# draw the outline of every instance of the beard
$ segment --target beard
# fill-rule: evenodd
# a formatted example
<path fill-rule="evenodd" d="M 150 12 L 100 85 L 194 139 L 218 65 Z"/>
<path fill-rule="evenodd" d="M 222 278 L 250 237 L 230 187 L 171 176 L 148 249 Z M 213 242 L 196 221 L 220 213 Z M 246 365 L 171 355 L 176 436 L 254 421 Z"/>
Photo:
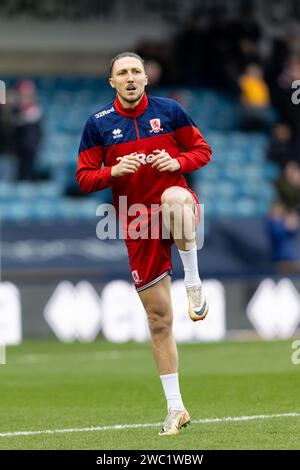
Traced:
<path fill-rule="evenodd" d="M 144 92 L 143 90 L 140 94 L 135 97 L 130 98 L 126 97 L 124 97 L 124 96 L 120 94 L 121 98 L 126 102 L 130 104 L 134 103 L 140 100 L 141 97 L 143 96 Z"/>

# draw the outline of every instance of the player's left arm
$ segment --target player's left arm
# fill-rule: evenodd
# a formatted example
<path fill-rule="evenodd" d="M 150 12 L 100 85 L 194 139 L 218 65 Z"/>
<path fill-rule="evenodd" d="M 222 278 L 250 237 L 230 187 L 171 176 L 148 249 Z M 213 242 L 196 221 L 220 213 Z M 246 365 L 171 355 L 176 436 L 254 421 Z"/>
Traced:
<path fill-rule="evenodd" d="M 196 125 L 180 104 L 176 103 L 174 112 L 175 138 L 179 147 L 183 149 L 176 157 L 176 160 L 180 163 L 181 171 L 184 173 L 192 172 L 206 165 L 211 160 L 212 152 L 211 148 L 204 139 Z"/>
<path fill-rule="evenodd" d="M 178 103 L 174 103 L 174 107 L 173 122 L 175 130 L 175 138 L 178 144 L 179 148 L 184 149 L 173 159 L 166 150 L 154 150 L 153 153 L 155 156 L 152 161 L 152 167 L 157 169 L 160 172 L 170 171 L 171 172 L 180 170 L 184 173 L 192 172 L 204 166 L 210 161 L 212 152 L 210 147 L 204 139 L 196 125 L 182 107 Z"/>

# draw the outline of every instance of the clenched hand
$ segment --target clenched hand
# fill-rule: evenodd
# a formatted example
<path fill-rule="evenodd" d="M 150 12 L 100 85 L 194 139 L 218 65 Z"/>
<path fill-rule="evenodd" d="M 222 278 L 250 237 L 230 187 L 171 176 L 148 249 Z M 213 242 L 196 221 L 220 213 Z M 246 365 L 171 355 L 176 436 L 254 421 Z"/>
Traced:
<path fill-rule="evenodd" d="M 158 171 L 163 172 L 168 171 L 173 172 L 180 169 L 180 165 L 177 159 L 170 156 L 170 154 L 163 149 L 164 150 L 155 150 L 151 153 L 155 154 L 155 156 L 152 160 L 152 168 L 156 168 Z"/>
<path fill-rule="evenodd" d="M 138 169 L 140 165 L 140 163 L 136 152 L 123 156 L 121 160 L 118 164 L 113 166 L 111 170 L 111 175 L 114 177 L 119 177 L 127 174 L 131 174 L 135 173 Z"/>

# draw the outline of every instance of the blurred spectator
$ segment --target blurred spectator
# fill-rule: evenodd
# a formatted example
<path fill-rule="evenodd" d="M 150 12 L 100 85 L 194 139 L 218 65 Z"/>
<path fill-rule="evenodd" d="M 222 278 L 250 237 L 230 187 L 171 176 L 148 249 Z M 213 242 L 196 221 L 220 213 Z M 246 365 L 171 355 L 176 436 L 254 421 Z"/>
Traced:
<path fill-rule="evenodd" d="M 2 153 L 6 152 L 9 145 L 9 116 L 7 112 L 7 106 L 1 105 L 0 108 L 0 157 Z"/>
<path fill-rule="evenodd" d="M 267 222 L 267 231 L 270 238 L 272 254 L 272 260 L 275 265 L 276 270 L 280 272 L 299 272 L 300 268 L 299 255 L 295 241 L 299 231 L 299 217 L 297 212 L 288 210 L 281 202 L 275 202 L 272 207 Z"/>
<path fill-rule="evenodd" d="M 258 64 L 249 64 L 245 69 L 244 73 L 239 77 L 239 84 L 241 92 L 240 98 L 240 102 L 242 106 L 243 122 L 243 127 L 248 130 L 256 130 L 270 127 L 270 121 L 269 111 L 270 107 L 270 98 L 268 86 L 263 77 L 263 72 L 261 68 Z"/>
<path fill-rule="evenodd" d="M 172 73 L 170 61 L 169 45 L 167 41 L 144 40 L 139 42 L 138 46 L 136 48 L 135 52 L 139 55 L 144 59 L 146 63 L 150 63 L 152 68 L 151 73 L 158 75 L 158 67 L 160 68 L 158 84 L 162 86 L 169 85 L 172 81 Z M 154 62 L 156 65 L 156 71 L 154 71 Z"/>
<path fill-rule="evenodd" d="M 291 128 L 287 124 L 280 122 L 273 128 L 272 133 L 272 138 L 268 152 L 268 158 L 272 161 L 277 164 L 283 169 L 289 161 L 297 161 L 300 165 L 300 139 L 296 135 L 293 138 Z"/>
<path fill-rule="evenodd" d="M 241 90 L 241 101 L 243 105 L 258 108 L 264 108 L 269 106 L 270 102 L 269 92 L 268 87 L 263 77 L 263 72 L 261 68 L 258 64 L 253 63 L 248 65 L 245 69 L 244 74 L 240 77 L 239 81 Z"/>
<path fill-rule="evenodd" d="M 9 181 L 14 181 L 16 178 L 16 163 L 14 153 L 15 153 L 14 142 L 14 128 L 12 116 L 11 111 L 11 104 L 14 100 L 15 93 L 13 89 L 7 89 L 6 98 L 6 104 L 0 106 L 0 180 Z"/>
<path fill-rule="evenodd" d="M 231 87 L 230 78 L 232 66 L 232 58 L 234 61 L 229 33 L 229 24 L 223 8 L 217 7 L 210 12 L 210 24 L 206 34 L 206 45 L 205 68 L 205 85 L 211 87 L 225 90 L 229 90 Z"/>
<path fill-rule="evenodd" d="M 22 80 L 17 87 L 17 98 L 13 110 L 13 114 L 15 130 L 15 140 L 16 154 L 18 162 L 18 180 L 34 180 L 35 176 L 35 171 L 34 167 L 37 154 L 41 141 L 41 136 L 42 132 L 41 128 L 42 114 L 42 110 L 37 102 L 35 84 L 30 80 Z"/>
<path fill-rule="evenodd" d="M 173 57 L 171 62 L 174 64 L 175 78 L 176 84 L 180 86 L 202 86 L 206 84 L 207 70 L 209 66 L 207 64 L 209 43 L 208 45 L 207 26 L 206 27 L 207 18 L 197 11 L 192 11 L 186 22 L 173 41 L 174 45 L 172 53 Z"/>
<path fill-rule="evenodd" d="M 228 32 L 231 38 L 232 46 L 232 52 L 237 62 L 238 72 L 239 73 L 249 64 L 255 62 L 260 62 L 259 42 L 262 36 L 262 33 L 260 25 L 255 15 L 255 9 L 247 2 L 241 2 L 241 9 L 238 18 L 231 23 Z"/>
<path fill-rule="evenodd" d="M 288 45 L 286 40 L 281 38 L 274 38 L 271 45 L 270 57 L 269 58 L 266 65 L 266 79 L 270 89 L 271 97 L 273 103 L 276 107 L 278 96 L 277 97 L 278 90 L 278 78 L 282 73 L 286 59 L 289 53 Z"/>
<path fill-rule="evenodd" d="M 14 132 L 13 121 L 11 113 L 11 109 L 16 100 L 16 94 L 14 89 L 8 88 L 6 94 L 6 104 L 0 106 L 0 153 L 9 154 L 13 154 L 14 150 L 14 145 L 13 147 L 14 139 Z"/>
<path fill-rule="evenodd" d="M 148 81 L 147 92 L 149 94 L 154 94 L 155 92 L 155 88 L 160 84 L 162 73 L 162 68 L 160 64 L 157 61 L 153 60 L 147 60 L 145 63 L 145 70 L 148 77 Z"/>
<path fill-rule="evenodd" d="M 276 180 L 275 184 L 279 198 L 283 205 L 289 210 L 294 210 L 299 209 L 300 199 L 300 167 L 298 163 L 294 161 L 289 161 L 286 165 L 280 177 Z"/>

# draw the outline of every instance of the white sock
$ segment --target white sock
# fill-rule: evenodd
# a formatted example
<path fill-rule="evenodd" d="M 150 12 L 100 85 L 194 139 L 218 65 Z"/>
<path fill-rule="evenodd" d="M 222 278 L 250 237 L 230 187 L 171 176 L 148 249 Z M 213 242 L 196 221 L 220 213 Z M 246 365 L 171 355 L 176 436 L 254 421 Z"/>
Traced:
<path fill-rule="evenodd" d="M 190 250 L 184 251 L 178 250 L 180 256 L 183 264 L 185 276 L 184 279 L 184 283 L 186 287 L 191 287 L 196 286 L 201 284 L 201 280 L 199 276 L 198 269 L 197 250 L 196 246 Z"/>
<path fill-rule="evenodd" d="M 173 374 L 161 375 L 160 377 L 164 391 L 167 402 L 167 406 L 168 412 L 170 409 L 174 410 L 178 410 L 182 411 L 185 409 L 180 392 L 179 385 L 178 373 L 171 373 Z"/>

